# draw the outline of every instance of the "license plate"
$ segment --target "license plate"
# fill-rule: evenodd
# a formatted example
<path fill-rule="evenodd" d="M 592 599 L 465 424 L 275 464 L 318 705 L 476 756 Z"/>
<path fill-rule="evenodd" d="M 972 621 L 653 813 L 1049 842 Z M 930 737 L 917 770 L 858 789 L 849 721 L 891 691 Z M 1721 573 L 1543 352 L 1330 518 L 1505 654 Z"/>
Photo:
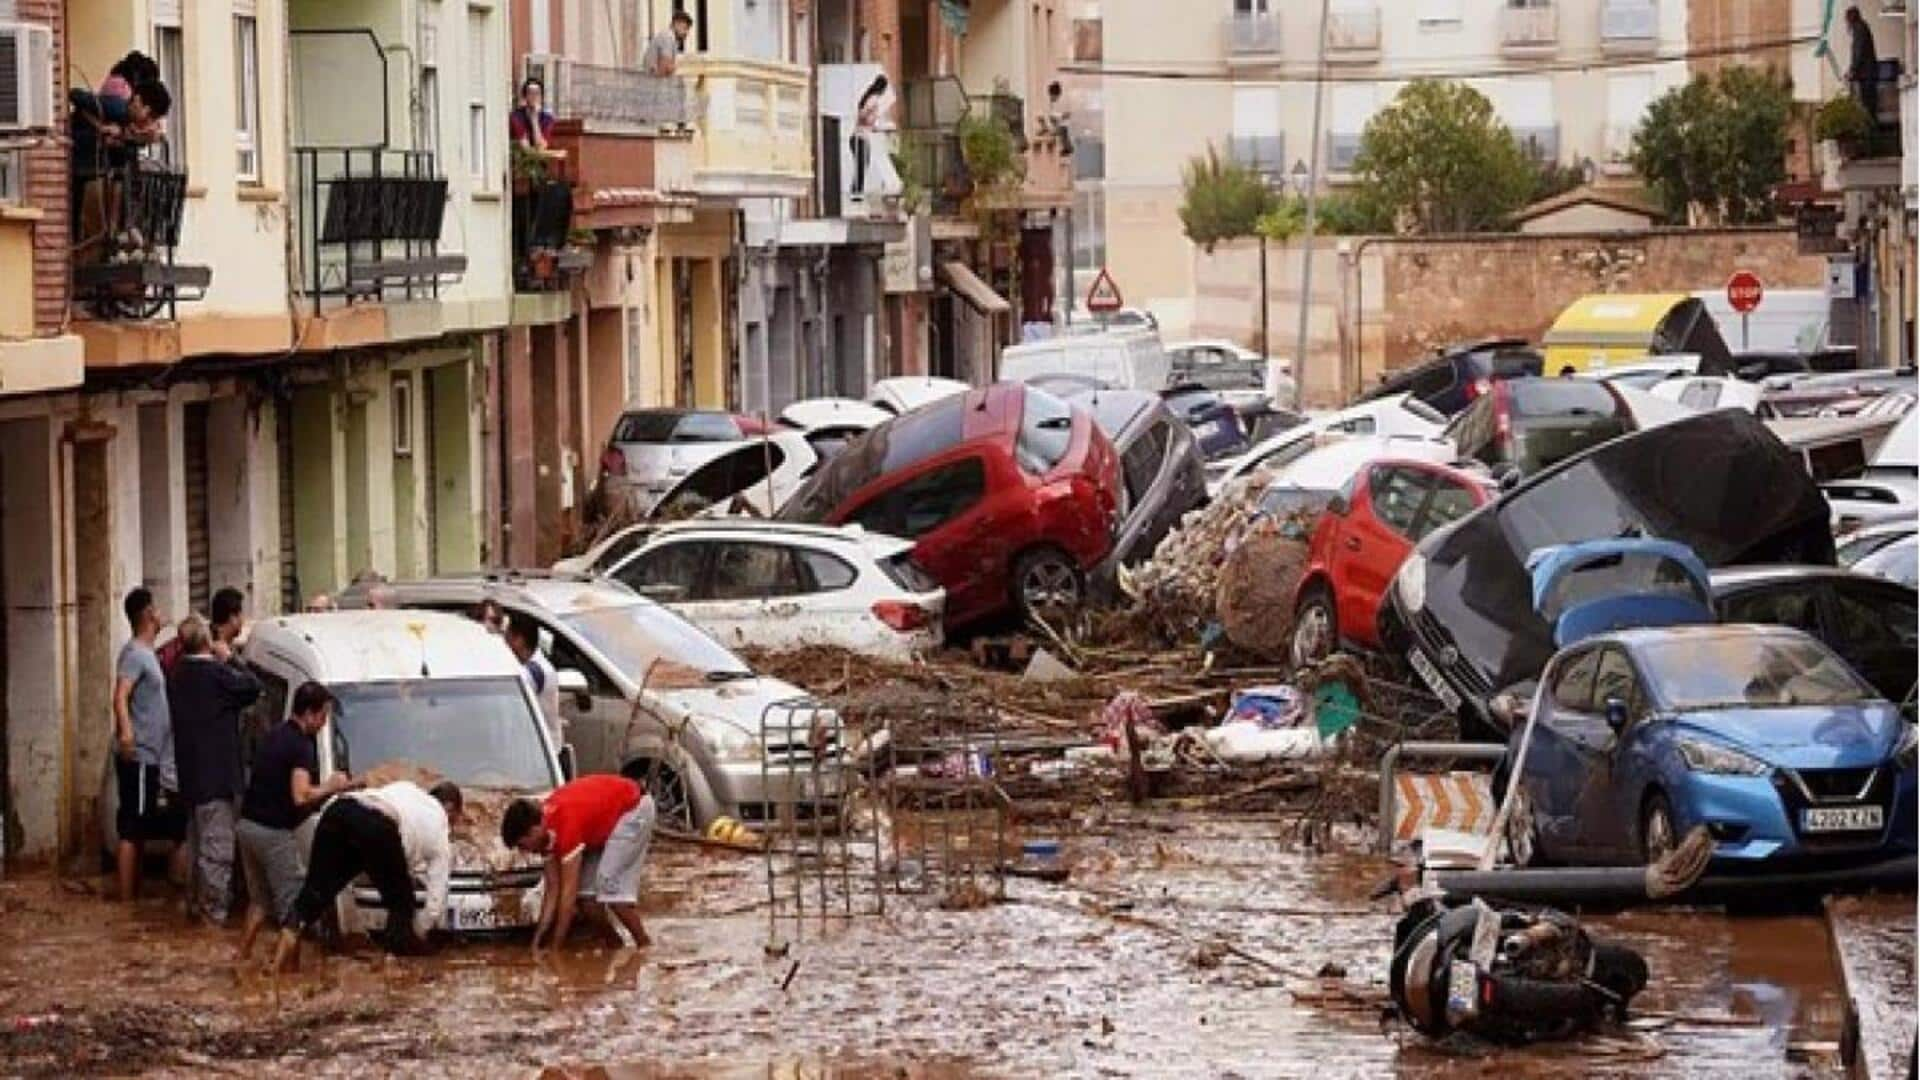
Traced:
<path fill-rule="evenodd" d="M 1449 972 L 1448 1011 L 1450 1016 L 1471 1017 L 1477 1013 L 1478 1000 L 1476 970 L 1470 962 L 1456 960 L 1451 963 Z"/>
<path fill-rule="evenodd" d="M 508 918 L 496 907 L 461 908 L 449 906 L 444 925 L 449 932 L 468 932 L 493 930 L 514 926 L 516 921 Z"/>
<path fill-rule="evenodd" d="M 1802 811 L 1802 829 L 1807 832 L 1868 831 L 1881 829 L 1883 825 L 1883 809 L 1877 805 L 1849 807 L 1810 808 Z"/>
<path fill-rule="evenodd" d="M 1409 651 L 1409 662 L 1416 672 L 1448 710 L 1458 710 L 1462 703 L 1460 696 L 1445 680 L 1439 672 L 1418 648 Z"/>

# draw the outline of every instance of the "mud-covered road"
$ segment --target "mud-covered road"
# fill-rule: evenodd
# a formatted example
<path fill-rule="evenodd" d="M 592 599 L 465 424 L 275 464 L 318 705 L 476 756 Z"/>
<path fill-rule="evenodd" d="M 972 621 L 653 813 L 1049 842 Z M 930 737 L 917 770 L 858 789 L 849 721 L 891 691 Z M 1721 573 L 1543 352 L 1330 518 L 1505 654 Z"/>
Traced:
<path fill-rule="evenodd" d="M 811 924 L 782 957 L 770 956 L 761 858 L 661 844 L 649 871 L 651 948 L 637 953 L 585 948 L 536 960 L 522 942 L 454 943 L 427 960 L 390 961 L 363 948 L 271 983 L 233 958 L 236 933 L 185 926 L 173 904 L 157 896 L 130 909 L 98 899 L 99 880 L 17 879 L 0 884 L 0 1071 L 10 1075 L 111 1073 L 504 1075 L 787 1076 L 1151 1075 L 1156 1076 L 1837 1076 L 1819 1045 L 1839 1039 L 1840 996 L 1824 924 L 1817 914 L 1737 918 L 1721 912 L 1640 912 L 1594 918 L 1591 928 L 1645 950 L 1654 976 L 1638 1031 L 1570 1046 L 1465 1059 L 1443 1055 L 1378 1023 L 1392 912 L 1364 899 L 1385 868 L 1369 857 L 1290 852 L 1275 821 L 1112 817 L 1083 830 L 1074 841 L 1070 884 L 1011 881 L 1009 902 L 969 911 L 940 911 L 917 897 L 891 899 L 886 916 L 860 919 L 823 935 Z M 1348 973 L 1339 985 L 1314 978 L 1328 963 Z"/>

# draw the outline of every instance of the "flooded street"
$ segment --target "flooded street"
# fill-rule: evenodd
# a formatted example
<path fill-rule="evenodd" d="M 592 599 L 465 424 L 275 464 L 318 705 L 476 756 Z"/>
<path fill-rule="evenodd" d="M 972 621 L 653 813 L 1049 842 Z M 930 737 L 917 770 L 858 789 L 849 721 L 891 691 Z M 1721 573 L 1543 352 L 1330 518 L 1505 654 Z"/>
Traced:
<path fill-rule="evenodd" d="M 1386 867 L 1368 856 L 1305 854 L 1282 847 L 1286 825 L 1271 821 L 1113 816 L 1081 830 L 1068 848 L 1074 876 L 1065 885 L 1009 880 L 1009 902 L 973 910 L 939 911 L 926 897 L 889 895 L 886 914 L 826 928 L 810 920 L 781 956 L 769 955 L 762 858 L 671 844 L 656 848 L 646 905 L 654 946 L 640 953 L 584 947 L 535 959 L 522 942 L 454 943 L 429 960 L 391 961 L 362 946 L 343 957 L 308 951 L 305 969 L 274 984 L 234 962 L 235 933 L 183 927 L 172 903 L 150 898 L 131 910 L 98 899 L 99 882 L 17 878 L 0 887 L 0 1069 L 25 1076 L 104 1072 L 536 1074 L 546 1069 L 612 1077 L 1085 1075 L 1266 1076 L 1482 1075 L 1837 1076 L 1829 1058 L 1790 1064 L 1789 1046 L 1837 1040 L 1841 1002 L 1824 924 L 1818 915 L 1731 917 L 1718 913 L 1627 913 L 1588 920 L 1593 933 L 1643 950 L 1654 975 L 1636 1010 L 1652 1018 L 1633 1035 L 1461 1060 L 1379 1028 L 1392 914 L 1364 898 Z M 1344 983 L 1314 978 L 1329 963 L 1346 971 Z"/>

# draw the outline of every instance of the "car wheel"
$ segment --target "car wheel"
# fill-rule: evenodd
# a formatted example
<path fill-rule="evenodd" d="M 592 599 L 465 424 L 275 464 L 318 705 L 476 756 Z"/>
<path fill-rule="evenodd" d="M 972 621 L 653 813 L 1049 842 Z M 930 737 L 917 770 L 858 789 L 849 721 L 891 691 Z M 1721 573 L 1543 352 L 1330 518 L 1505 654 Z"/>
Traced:
<path fill-rule="evenodd" d="M 1640 843 L 1643 861 L 1652 864 L 1672 851 L 1678 843 L 1670 803 L 1664 794 L 1656 792 L 1648 797 L 1641 814 Z"/>
<path fill-rule="evenodd" d="M 1078 567 L 1063 553 L 1056 549 L 1042 548 L 1025 554 L 1017 561 L 1014 578 L 1015 600 L 1022 614 L 1030 618 L 1037 617 L 1053 623 L 1080 607 L 1084 599 L 1084 582 Z"/>
<path fill-rule="evenodd" d="M 671 765 L 643 760 L 629 764 L 623 774 L 639 783 L 654 798 L 657 826 L 689 833 L 695 832 L 698 809 L 693 794 L 683 774 Z"/>
<path fill-rule="evenodd" d="M 1506 824 L 1506 840 L 1514 865 L 1521 867 L 1535 867 L 1544 865 L 1545 861 L 1541 853 L 1537 821 L 1531 806 L 1530 799 L 1524 787 L 1515 792 L 1513 808 Z"/>
<path fill-rule="evenodd" d="M 1291 649 L 1292 664 L 1297 668 L 1308 667 L 1325 659 L 1336 650 L 1338 643 L 1338 626 L 1333 597 L 1325 586 L 1316 584 L 1303 597 L 1295 613 Z"/>

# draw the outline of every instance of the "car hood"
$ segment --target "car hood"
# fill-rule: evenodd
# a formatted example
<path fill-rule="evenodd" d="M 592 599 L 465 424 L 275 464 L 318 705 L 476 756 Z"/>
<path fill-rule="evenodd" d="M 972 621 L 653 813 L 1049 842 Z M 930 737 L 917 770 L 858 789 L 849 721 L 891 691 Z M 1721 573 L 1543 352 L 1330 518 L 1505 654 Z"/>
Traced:
<path fill-rule="evenodd" d="M 1829 507 L 1798 457 L 1752 416 L 1736 410 L 1722 410 L 1615 439 L 1555 466 L 1419 543 L 1413 567 L 1424 575 L 1425 608 L 1400 613 L 1441 637 L 1495 689 L 1536 677 L 1555 650 L 1552 626 L 1534 610 L 1531 577 L 1524 562 L 1533 551 L 1558 545 L 1626 537 L 1656 537 L 1688 546 L 1706 567 L 1776 562 L 1833 565 Z"/>
<path fill-rule="evenodd" d="M 1762 709 L 1735 708 L 1681 713 L 1675 717 L 1676 734 L 1703 734 L 1774 765 L 1799 769 L 1868 767 L 1884 760 L 1895 750 L 1905 722 L 1891 703 L 1873 702 L 1855 705 Z"/>
<path fill-rule="evenodd" d="M 652 696 L 687 715 L 724 721 L 742 729 L 757 738 L 761 732 L 763 717 L 770 717 L 784 707 L 808 704 L 811 700 L 804 691 L 782 680 L 760 676 L 694 688 L 680 688 L 651 691 Z"/>
<path fill-rule="evenodd" d="M 1600 633 L 1633 627 L 1651 627 L 1713 623 L 1708 569 L 1688 546 L 1670 541 L 1635 538 L 1622 538 L 1553 546 L 1532 552 L 1526 563 L 1532 578 L 1533 608 L 1553 629 L 1555 644 L 1562 648 Z"/>

